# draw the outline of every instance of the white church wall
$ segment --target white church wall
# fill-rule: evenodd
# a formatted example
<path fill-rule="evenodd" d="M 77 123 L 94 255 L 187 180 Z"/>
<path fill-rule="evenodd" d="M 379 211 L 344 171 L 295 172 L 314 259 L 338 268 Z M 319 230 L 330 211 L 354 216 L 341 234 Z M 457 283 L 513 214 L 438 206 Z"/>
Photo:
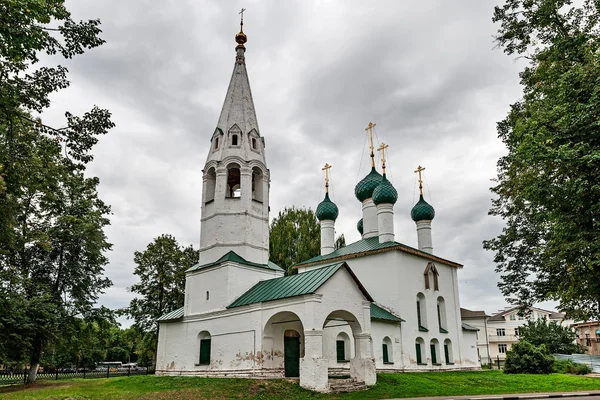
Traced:
<path fill-rule="evenodd" d="M 373 352 L 377 370 L 402 370 L 404 366 L 402 340 L 402 329 L 399 324 L 374 320 L 373 320 L 371 325 L 372 327 L 372 336 Z M 388 351 L 389 363 L 384 365 L 383 356 L 383 344 L 385 338 L 389 338 Z M 389 346 L 391 342 L 391 347 Z"/>
<path fill-rule="evenodd" d="M 215 267 L 211 267 L 189 273 L 186 277 L 185 306 L 185 315 L 197 314 L 225 308 L 241 295 L 261 280 L 271 279 L 282 276 L 284 272 L 262 268 L 243 266 L 232 263 L 225 263 Z"/>
<path fill-rule="evenodd" d="M 462 351 L 462 361 L 461 365 L 465 367 L 479 368 L 480 366 L 479 358 L 477 348 L 477 331 L 469 331 L 463 330 Z"/>

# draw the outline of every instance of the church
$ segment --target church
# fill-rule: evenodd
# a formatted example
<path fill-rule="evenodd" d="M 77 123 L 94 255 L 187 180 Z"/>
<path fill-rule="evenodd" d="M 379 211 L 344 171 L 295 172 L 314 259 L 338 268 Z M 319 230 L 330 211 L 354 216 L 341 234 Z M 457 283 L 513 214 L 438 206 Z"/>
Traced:
<path fill-rule="evenodd" d="M 330 199 L 328 191 L 328 168 L 326 164 L 325 197 L 316 210 L 321 232 L 321 254 L 296 265 L 297 274 L 284 277 L 284 270 L 269 260 L 269 203 L 270 181 L 265 152 L 265 138 L 259 129 L 247 72 L 245 56 L 247 37 L 241 28 L 235 38 L 237 43 L 234 68 L 221 113 L 212 136 L 203 175 L 199 263 L 186 271 L 184 306 L 159 318 L 156 375 L 255 377 L 298 377 L 301 387 L 322 392 L 331 390 L 331 376 L 350 376 L 349 380 L 357 385 L 370 386 L 376 384 L 376 372 L 479 369 L 476 341 L 477 329 L 461 321 L 457 272 L 461 264 L 436 256 L 433 250 L 431 230 L 435 212 L 422 195 L 409 214 L 416 224 L 418 249 L 394 241 L 394 206 L 399 195 L 385 174 L 385 144 L 378 148 L 382 152 L 380 172 L 375 164 L 372 131 L 373 124 L 369 123 L 371 170 L 355 187 L 355 195 L 363 209 L 357 225 L 362 240 L 334 250 L 334 237 L 338 208 Z"/>

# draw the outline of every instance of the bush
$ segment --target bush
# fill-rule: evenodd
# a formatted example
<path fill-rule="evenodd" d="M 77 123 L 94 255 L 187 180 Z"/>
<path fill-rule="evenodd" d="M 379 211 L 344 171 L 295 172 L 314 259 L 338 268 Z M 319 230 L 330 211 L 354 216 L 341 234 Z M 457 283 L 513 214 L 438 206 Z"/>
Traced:
<path fill-rule="evenodd" d="M 511 349 L 507 353 L 504 372 L 509 374 L 513 373 L 548 374 L 553 373 L 554 357 L 548 351 L 544 345 L 536 346 L 524 340 L 522 340 L 513 345 Z"/>
<path fill-rule="evenodd" d="M 591 368 L 587 364 L 576 363 L 569 359 L 570 360 L 555 360 L 553 370 L 556 373 L 582 375 L 588 374 L 592 372 Z"/>

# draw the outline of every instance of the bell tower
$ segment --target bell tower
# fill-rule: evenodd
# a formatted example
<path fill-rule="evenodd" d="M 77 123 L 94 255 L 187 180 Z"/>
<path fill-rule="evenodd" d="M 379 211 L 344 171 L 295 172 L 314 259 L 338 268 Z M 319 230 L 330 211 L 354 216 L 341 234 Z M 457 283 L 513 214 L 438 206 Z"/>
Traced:
<path fill-rule="evenodd" d="M 233 72 L 219 119 L 211 138 L 211 142 L 203 172 L 203 185 L 201 219 L 200 252 L 200 264 L 214 262 L 231 250 L 251 263 L 267 264 L 269 252 L 269 171 L 266 166 L 264 138 L 260 135 L 246 67 L 245 56 L 247 37 L 243 31 L 243 13 L 239 31 L 235 37 L 236 43 L 236 57 Z"/>

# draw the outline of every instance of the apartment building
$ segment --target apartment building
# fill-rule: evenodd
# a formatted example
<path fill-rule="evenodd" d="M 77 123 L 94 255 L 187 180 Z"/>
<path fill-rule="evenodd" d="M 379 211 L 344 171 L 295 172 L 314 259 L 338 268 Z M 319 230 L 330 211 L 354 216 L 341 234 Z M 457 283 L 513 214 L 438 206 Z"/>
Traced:
<path fill-rule="evenodd" d="M 587 349 L 586 353 L 592 355 L 600 356 L 600 321 L 594 321 L 590 322 L 585 322 L 573 324 L 570 326 L 574 329 L 576 336 L 576 342 Z"/>

